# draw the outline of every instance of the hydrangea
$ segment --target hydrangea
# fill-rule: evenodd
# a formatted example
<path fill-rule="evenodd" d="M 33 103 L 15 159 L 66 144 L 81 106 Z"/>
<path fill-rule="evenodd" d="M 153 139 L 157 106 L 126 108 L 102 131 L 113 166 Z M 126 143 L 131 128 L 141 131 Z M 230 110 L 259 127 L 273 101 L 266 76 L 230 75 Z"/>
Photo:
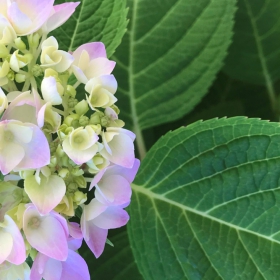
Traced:
<path fill-rule="evenodd" d="M 61 25 L 72 15 L 79 2 L 74 2 L 55 5 L 53 0 L 0 0 L 0 57 L 2 61 L 0 67 L 0 170 L 5 179 L 0 182 L 0 279 L 44 280 L 89 280 L 90 276 L 86 263 L 78 252 L 83 239 L 97 258 L 102 254 L 107 240 L 108 230 L 124 226 L 130 220 L 125 208 L 129 205 L 132 192 L 130 186 L 136 175 L 140 162 L 134 156 L 134 133 L 124 128 L 124 123 L 119 117 L 120 112 L 116 105 L 117 99 L 117 82 L 112 72 L 116 63 L 107 58 L 105 46 L 100 42 L 94 42 L 82 45 L 72 53 L 60 50 L 59 39 L 47 34 Z M 77 95 L 76 90 L 79 85 L 84 89 L 83 95 Z M 27 258 L 34 264 L 30 268 L 27 262 Z M 75 217 L 79 219 L 79 223 L 71 221 Z"/>

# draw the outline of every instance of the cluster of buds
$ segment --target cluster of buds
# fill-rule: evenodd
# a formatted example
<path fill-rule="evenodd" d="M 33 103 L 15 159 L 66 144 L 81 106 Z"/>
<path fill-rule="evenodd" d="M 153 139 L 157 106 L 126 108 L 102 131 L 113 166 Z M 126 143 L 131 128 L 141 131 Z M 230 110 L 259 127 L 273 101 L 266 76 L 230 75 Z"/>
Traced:
<path fill-rule="evenodd" d="M 67 3 L 53 6 L 53 0 L 0 0 L 0 129 L 0 170 L 3 176 L 0 185 L 0 279 L 41 280 L 58 279 L 88 280 L 90 277 L 86 263 L 77 251 L 84 240 L 95 256 L 99 257 L 103 252 L 109 229 L 123 227 L 128 221 L 129 217 L 124 208 L 129 205 L 131 196 L 131 184 L 139 167 L 139 160 L 135 159 L 134 144 L 135 135 L 130 131 L 123 128 L 124 122 L 118 118 L 119 110 L 115 104 L 117 100 L 115 96 L 117 85 L 116 79 L 111 73 L 116 63 L 108 59 L 104 45 L 99 42 L 84 44 L 71 53 L 60 50 L 56 38 L 47 34 L 62 24 L 72 15 L 79 3 Z"/>

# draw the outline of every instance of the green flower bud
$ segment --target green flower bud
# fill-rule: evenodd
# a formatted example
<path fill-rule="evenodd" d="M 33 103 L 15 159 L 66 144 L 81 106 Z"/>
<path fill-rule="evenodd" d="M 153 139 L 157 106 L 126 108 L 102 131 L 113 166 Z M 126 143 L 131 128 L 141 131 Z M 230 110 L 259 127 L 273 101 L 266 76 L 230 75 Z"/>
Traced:
<path fill-rule="evenodd" d="M 107 127 L 110 122 L 110 118 L 106 116 L 105 115 L 102 119 L 101 117 L 101 124 L 103 127 Z"/>
<path fill-rule="evenodd" d="M 65 154 L 64 150 L 62 149 L 61 145 L 58 145 L 57 150 L 56 148 L 56 152 L 57 156 L 62 158 Z"/>
<path fill-rule="evenodd" d="M 83 100 L 81 101 L 75 105 L 75 110 L 77 114 L 82 115 L 86 114 L 86 113 L 89 109 L 89 108 L 88 104 L 86 100 Z"/>
<path fill-rule="evenodd" d="M 78 189 L 78 185 L 77 184 L 72 182 L 72 184 L 71 182 L 68 186 L 67 184 L 67 191 L 73 193 Z"/>
<path fill-rule="evenodd" d="M 19 174 L 21 178 L 25 179 L 29 176 L 33 175 L 34 174 L 34 170 L 21 170 L 23 171 L 19 171 Z"/>
<path fill-rule="evenodd" d="M 71 170 L 71 174 L 74 176 L 80 176 L 84 174 L 84 171 L 82 169 L 78 168 L 75 168 Z"/>
<path fill-rule="evenodd" d="M 78 121 L 80 117 L 78 114 L 72 114 L 70 115 L 65 118 L 63 123 L 67 125 L 69 127 L 70 127 L 73 121 L 76 120 Z"/>
<path fill-rule="evenodd" d="M 17 37 L 14 41 L 16 46 L 19 50 L 25 50 L 26 49 L 26 45 L 25 44 L 21 39 L 19 36 L 18 39 Z"/>
<path fill-rule="evenodd" d="M 69 174 L 69 170 L 65 168 L 63 168 L 59 171 L 58 175 L 63 178 L 66 178 Z"/>
<path fill-rule="evenodd" d="M 10 70 L 7 75 L 7 78 L 12 81 L 14 81 L 15 75 L 14 71 L 12 70 Z"/>
<path fill-rule="evenodd" d="M 50 163 L 49 166 L 51 167 L 55 167 L 57 164 L 57 157 L 56 156 L 52 156 L 50 159 Z"/>
<path fill-rule="evenodd" d="M 41 66 L 37 64 L 35 65 L 34 65 L 31 71 L 33 76 L 36 77 L 42 76 L 43 75 L 43 71 L 41 67 L 39 67 Z"/>
<path fill-rule="evenodd" d="M 66 94 L 73 98 L 75 98 L 76 94 L 76 90 L 73 86 L 69 85 L 67 85 Z"/>
<path fill-rule="evenodd" d="M 97 135 L 99 135 L 101 132 L 101 125 L 100 124 L 92 125 L 90 123 L 90 127 L 94 130 Z"/>
<path fill-rule="evenodd" d="M 77 128 L 80 126 L 79 120 L 76 119 L 72 121 L 71 126 L 76 129 Z"/>
<path fill-rule="evenodd" d="M 78 177 L 74 177 L 74 182 L 81 188 L 85 188 L 87 187 L 87 183 L 84 177 L 82 176 L 76 176 Z"/>
<path fill-rule="evenodd" d="M 30 53 L 28 53 L 24 55 L 23 58 L 24 62 L 27 64 L 31 62 L 33 58 L 33 55 Z"/>
<path fill-rule="evenodd" d="M 76 191 L 74 194 L 73 200 L 79 205 L 83 203 L 87 200 L 87 195 L 80 191 Z"/>
<path fill-rule="evenodd" d="M 79 120 L 79 124 L 82 126 L 85 126 L 89 124 L 89 118 L 85 116 L 81 116 Z"/>
<path fill-rule="evenodd" d="M 109 107 L 112 108 L 116 113 L 117 114 L 121 113 L 120 112 L 119 108 L 114 104 Z"/>
<path fill-rule="evenodd" d="M 26 78 L 26 76 L 22 74 L 16 74 L 15 77 L 15 79 L 17 83 L 21 83 L 25 82 Z"/>
<path fill-rule="evenodd" d="M 94 124 L 100 124 L 101 122 L 101 118 L 104 117 L 104 113 L 100 112 L 95 112 L 95 113 L 91 115 L 90 120 L 90 124 L 96 125 Z"/>
<path fill-rule="evenodd" d="M 78 104 L 78 100 L 74 98 L 70 97 L 68 101 L 68 107 L 72 109 L 73 108 Z"/>
<path fill-rule="evenodd" d="M 1 43 L 0 48 L 0 58 L 7 58 L 5 57 L 9 56 L 9 52 L 5 45 L 2 45 Z"/>
<path fill-rule="evenodd" d="M 28 38 L 29 46 L 35 48 L 37 48 L 39 44 L 40 36 L 38 33 L 34 33 L 28 36 Z"/>

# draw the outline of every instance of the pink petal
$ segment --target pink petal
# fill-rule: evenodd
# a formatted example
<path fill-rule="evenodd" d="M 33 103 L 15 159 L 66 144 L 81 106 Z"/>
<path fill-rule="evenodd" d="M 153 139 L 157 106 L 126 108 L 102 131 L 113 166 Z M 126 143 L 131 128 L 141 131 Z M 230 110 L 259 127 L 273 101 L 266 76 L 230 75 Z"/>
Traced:
<path fill-rule="evenodd" d="M 107 168 L 106 172 L 106 176 L 113 175 L 115 174 L 116 175 L 118 174 L 125 178 L 131 183 L 132 183 L 135 177 L 140 165 L 140 161 L 137 159 L 135 159 L 132 168 L 125 168 L 121 166 L 115 165 L 108 168 Z"/>
<path fill-rule="evenodd" d="M 89 190 L 91 190 L 95 185 L 96 187 L 96 184 L 100 181 L 104 174 L 107 169 L 108 168 L 105 168 L 101 170 L 96 174 L 91 182 Z"/>
<path fill-rule="evenodd" d="M 108 144 L 112 152 L 112 156 L 107 152 L 105 148 L 103 148 L 100 152 L 102 156 L 103 156 L 110 161 L 118 165 L 120 165 L 127 168 L 132 168 L 135 159 L 134 150 L 134 145 L 132 139 L 127 135 L 123 133 L 118 134 L 114 136 L 114 137 Z"/>
<path fill-rule="evenodd" d="M 73 238 L 78 239 L 82 238 L 83 237 L 80 226 L 78 223 L 72 222 L 70 222 L 68 223 L 69 233 Z"/>
<path fill-rule="evenodd" d="M 69 238 L 68 239 L 68 248 L 75 251 L 79 249 L 81 247 L 83 239 L 83 237 L 80 239 L 75 239 L 71 237 Z"/>
<path fill-rule="evenodd" d="M 7 258 L 10 254 L 12 250 L 13 242 L 12 236 L 8 233 L 3 231 L 0 231 L 0 264 L 2 264 Z"/>
<path fill-rule="evenodd" d="M 51 15 L 47 21 L 46 26 L 48 32 L 50 32 L 65 23 L 74 12 L 76 8 L 80 3 L 81 2 L 68 2 L 70 3 L 59 4 L 61 5 L 56 5 L 53 7 L 55 12 Z"/>
<path fill-rule="evenodd" d="M 59 260 L 66 260 L 68 252 L 68 247 L 64 228 L 58 220 L 50 214 L 46 216 L 41 216 L 34 206 L 29 206 L 26 210 L 24 214 L 23 221 L 23 229 L 27 239 L 31 246 L 38 250 L 40 252 L 52 258 Z"/>
<path fill-rule="evenodd" d="M 71 250 L 69 250 L 67 260 L 64 262 L 62 262 L 62 274 L 60 280 L 90 280 L 90 276 L 89 274 L 88 267 L 85 261 L 80 255 L 75 252 Z"/>
<path fill-rule="evenodd" d="M 126 211 L 119 207 L 115 206 L 109 206 L 104 212 L 94 219 L 92 220 L 96 226 L 105 229 L 109 229 L 118 228 L 123 226 L 128 222 L 129 218 L 129 216 Z"/>
<path fill-rule="evenodd" d="M 86 220 L 90 220 L 94 219 L 106 210 L 108 206 L 107 206 L 100 202 L 95 198 L 93 199 L 92 199 L 90 203 L 84 207 L 82 216 L 83 215 L 84 216 Z"/>
<path fill-rule="evenodd" d="M 30 280 L 40 280 L 43 278 L 47 280 L 60 280 L 61 278 L 62 270 L 62 266 L 61 262 L 50 258 L 40 253 L 39 252 L 35 259 L 33 264 L 31 270 Z"/>
<path fill-rule="evenodd" d="M 91 61 L 85 71 L 85 75 L 90 79 L 91 78 L 100 76 L 105 75 L 110 75 L 114 68 L 116 63 L 113 61 L 108 60 L 107 58 L 100 57 Z"/>
<path fill-rule="evenodd" d="M 111 175 L 109 176 L 105 176 L 96 188 L 95 195 L 96 199 L 103 203 L 107 205 L 121 205 L 126 203 L 130 201 L 131 196 L 132 192 L 129 182 L 123 177 L 120 175 Z"/>
<path fill-rule="evenodd" d="M 43 132 L 36 126 L 32 124 L 28 124 L 33 128 L 33 136 L 31 141 L 27 144 L 22 144 L 22 148 L 23 147 L 25 151 L 25 155 L 21 162 L 17 165 L 16 169 L 17 171 L 23 169 L 31 169 L 31 168 L 35 169 L 40 168 L 50 163 L 50 154 L 49 145 L 47 140 Z"/>
<path fill-rule="evenodd" d="M 18 35 L 27 35 L 33 33 L 39 29 L 47 20 L 48 19 L 53 8 L 53 6 L 54 0 L 17 0 L 16 2 L 20 11 L 26 15 L 32 22 L 32 25 L 26 31 L 18 32 Z M 13 14 L 9 14 L 9 10 L 8 12 L 9 16 L 11 16 L 14 20 L 16 16 Z M 20 20 L 18 24 L 17 26 L 21 25 L 20 24 Z"/>
<path fill-rule="evenodd" d="M 90 43 L 84 44 L 77 48 L 73 53 L 73 55 L 75 59 L 74 64 L 77 65 L 82 52 L 84 49 L 89 54 L 90 60 L 92 60 L 100 57 L 107 58 L 105 46 L 103 43 L 99 42 L 94 42 Z"/>
<path fill-rule="evenodd" d="M 13 26 L 17 34 L 23 34 L 27 32 L 28 33 L 32 27 L 32 20 L 24 13 L 20 10 L 16 2 L 12 2 L 8 9 L 8 16 L 9 20 Z"/>
<path fill-rule="evenodd" d="M 13 239 L 13 247 L 7 259 L 10 262 L 14 264 L 18 265 L 24 262 L 26 258 L 25 248 L 25 244 L 24 243 L 23 238 L 17 226 L 13 220 L 13 219 L 6 215 L 5 218 L 6 223 L 7 221 L 7 227 L 5 228 L 6 232 L 10 233 Z"/>
<path fill-rule="evenodd" d="M 84 235 L 84 239 L 88 246 L 95 256 L 97 258 L 101 255 L 104 250 L 105 245 L 108 233 L 108 229 L 102 229 L 98 227 L 94 224 L 93 220 L 89 221 L 85 221 L 85 219 L 82 219 L 81 224 L 82 231 Z"/>
<path fill-rule="evenodd" d="M 11 171 L 17 166 L 18 166 L 20 162 L 24 159 L 25 153 L 23 147 L 17 144 L 11 143 L 10 143 L 1 151 L 0 156 L 0 170 L 4 176 L 5 175 L 7 174 Z"/>

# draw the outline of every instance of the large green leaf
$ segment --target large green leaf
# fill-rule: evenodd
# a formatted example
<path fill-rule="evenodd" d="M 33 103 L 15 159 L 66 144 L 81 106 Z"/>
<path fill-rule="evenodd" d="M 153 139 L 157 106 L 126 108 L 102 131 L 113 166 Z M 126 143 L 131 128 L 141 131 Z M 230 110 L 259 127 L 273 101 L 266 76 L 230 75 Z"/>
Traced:
<path fill-rule="evenodd" d="M 229 54 L 226 60 L 226 64 L 224 69 L 228 74 L 234 78 L 253 83 L 267 85 L 272 88 L 272 82 L 280 78 L 280 39 L 279 41 L 280 33 L 280 2 L 277 0 L 238 0 L 238 10 L 236 14 L 236 23 L 234 29 L 233 43 L 229 49 Z"/>
<path fill-rule="evenodd" d="M 130 208 L 131 220 L 127 227 L 136 261 L 145 279 L 203 279 L 207 280 L 218 279 L 278 279 L 280 260 L 280 124 L 241 117 L 227 119 L 215 119 L 204 122 L 198 122 L 169 133 L 160 139 L 149 152 L 143 162 L 133 187 L 134 193 Z"/>
<path fill-rule="evenodd" d="M 81 0 L 80 3 L 72 17 L 63 25 L 51 34 L 59 38 L 59 43 L 60 49 L 69 50 L 73 51 L 82 44 L 96 41 L 100 41 L 104 43 L 109 57 L 113 54 L 115 50 L 120 43 L 123 36 L 126 30 L 127 24 L 128 22 L 126 17 L 127 15 L 126 0 Z M 66 0 L 59 0 L 54 2 L 57 4 L 62 4 L 60 3 L 70 2 Z"/>
<path fill-rule="evenodd" d="M 113 57 L 117 62 L 115 74 L 119 83 L 119 105 L 126 122 L 138 135 L 142 129 L 150 127 L 176 119 L 189 112 L 201 99 L 205 95 L 217 72 L 221 67 L 228 47 L 231 41 L 235 0 L 203 0 L 197 1 L 185 0 L 152 1 L 148 0 L 129 0 L 130 13 L 128 17 L 130 18 L 129 30 L 126 34 L 120 47 Z"/>
<path fill-rule="evenodd" d="M 139 280 L 143 280 L 143 278 L 139 272 L 136 264 L 133 257 L 127 234 L 127 232 L 122 230 L 110 239 L 114 245 L 114 247 L 106 245 L 105 249 L 102 255 L 97 259 L 93 255 L 91 251 L 87 248 L 81 251 L 81 255 L 84 257 L 87 262 L 90 271 L 91 279 L 100 280 L 119 280 L 128 279 Z"/>

